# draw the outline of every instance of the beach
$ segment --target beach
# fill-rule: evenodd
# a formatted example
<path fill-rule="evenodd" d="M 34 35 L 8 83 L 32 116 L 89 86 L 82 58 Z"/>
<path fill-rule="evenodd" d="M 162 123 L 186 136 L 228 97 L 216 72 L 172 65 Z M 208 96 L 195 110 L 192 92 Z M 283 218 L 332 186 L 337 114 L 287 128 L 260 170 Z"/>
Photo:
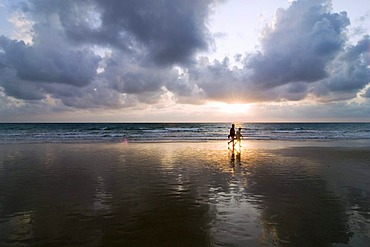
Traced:
<path fill-rule="evenodd" d="M 0 145 L 0 246 L 357 246 L 370 246 L 370 146 L 369 141 L 281 141 L 249 140 L 243 142 L 240 150 L 230 151 L 225 141 L 189 142 L 153 142 L 133 143 L 126 141 L 115 143 L 21 143 Z"/>

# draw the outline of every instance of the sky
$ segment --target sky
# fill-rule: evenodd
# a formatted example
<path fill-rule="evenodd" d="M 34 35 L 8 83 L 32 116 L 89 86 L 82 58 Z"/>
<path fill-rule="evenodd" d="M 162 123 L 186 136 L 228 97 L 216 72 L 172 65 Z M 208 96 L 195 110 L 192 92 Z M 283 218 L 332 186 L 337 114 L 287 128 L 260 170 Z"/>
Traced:
<path fill-rule="evenodd" d="M 194 0 L 0 0 L 0 122 L 281 122 L 370 121 L 370 6 L 367 0 Z"/>

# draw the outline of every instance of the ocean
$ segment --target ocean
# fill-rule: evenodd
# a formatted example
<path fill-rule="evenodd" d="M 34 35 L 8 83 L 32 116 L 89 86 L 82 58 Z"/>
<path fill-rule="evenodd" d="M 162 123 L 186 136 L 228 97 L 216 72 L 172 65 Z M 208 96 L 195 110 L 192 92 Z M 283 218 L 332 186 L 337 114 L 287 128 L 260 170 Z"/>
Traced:
<path fill-rule="evenodd" d="M 370 151 L 370 123 L 247 123 L 239 124 L 247 141 L 235 149 L 226 149 L 227 136 L 231 123 L 93 123 L 33 124 L 0 124 L 0 246 L 137 246 L 164 247 L 168 246 L 221 247 L 234 246 L 271 247 L 320 246 L 370 247 Z"/>
<path fill-rule="evenodd" d="M 190 141 L 205 141 L 222 140 L 227 139 L 228 133 L 231 123 L 2 123 L 0 126 L 0 143 L 63 143 L 124 142 L 167 142 Z M 289 141 L 320 140 L 362 140 L 370 139 L 370 123 L 240 123 L 236 123 L 236 128 L 241 127 L 244 139 L 249 140 L 285 140 Z"/>

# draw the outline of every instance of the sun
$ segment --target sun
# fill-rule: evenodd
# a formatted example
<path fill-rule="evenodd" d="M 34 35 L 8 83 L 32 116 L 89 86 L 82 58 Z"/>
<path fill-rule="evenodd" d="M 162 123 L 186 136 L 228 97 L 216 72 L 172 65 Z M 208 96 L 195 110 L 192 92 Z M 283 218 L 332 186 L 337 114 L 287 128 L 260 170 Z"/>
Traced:
<path fill-rule="evenodd" d="M 238 103 L 234 104 L 220 103 L 215 103 L 213 104 L 220 112 L 224 113 L 235 114 L 244 114 L 248 113 L 251 107 L 251 105 L 249 104 L 242 104 Z"/>

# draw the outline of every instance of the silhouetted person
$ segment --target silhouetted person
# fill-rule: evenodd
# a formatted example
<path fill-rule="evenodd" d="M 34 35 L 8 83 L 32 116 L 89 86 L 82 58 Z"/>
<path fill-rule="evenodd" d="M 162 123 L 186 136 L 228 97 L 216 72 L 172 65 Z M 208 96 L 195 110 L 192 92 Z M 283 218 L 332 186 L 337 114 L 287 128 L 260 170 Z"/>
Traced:
<path fill-rule="evenodd" d="M 228 136 L 228 140 L 230 137 L 231 139 L 228 143 L 229 145 L 232 141 L 234 147 L 235 132 L 235 126 L 233 123 L 231 129 L 230 127 L 230 132 Z"/>
<path fill-rule="evenodd" d="M 241 145 L 241 139 L 243 136 L 241 133 L 241 128 L 238 128 L 238 129 L 236 133 L 236 139 L 239 144 L 239 148 Z"/>

